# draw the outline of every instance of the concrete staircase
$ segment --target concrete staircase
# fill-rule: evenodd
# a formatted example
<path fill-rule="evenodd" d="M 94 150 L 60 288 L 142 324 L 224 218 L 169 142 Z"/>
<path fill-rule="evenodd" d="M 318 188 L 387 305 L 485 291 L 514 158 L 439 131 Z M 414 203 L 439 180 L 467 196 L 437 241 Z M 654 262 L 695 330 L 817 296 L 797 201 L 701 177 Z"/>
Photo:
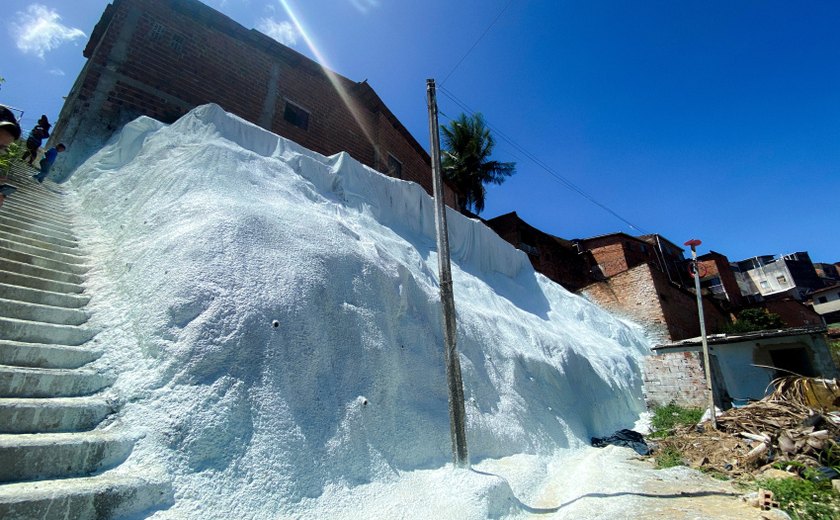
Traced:
<path fill-rule="evenodd" d="M 108 418 L 115 411 L 108 395 L 113 378 L 88 366 L 102 354 L 84 345 L 97 333 L 85 325 L 89 317 L 84 284 L 89 262 L 72 231 L 74 225 L 57 186 L 47 181 L 48 189 L 29 178 L 35 172 L 20 162 L 14 165 L 8 182 L 19 188 L 0 208 L 0 519 L 85 519 L 138 518 L 173 501 L 169 483 L 151 481 L 147 475 L 134 475 L 118 467 L 129 457 L 136 440 L 120 430 L 119 423 Z"/>

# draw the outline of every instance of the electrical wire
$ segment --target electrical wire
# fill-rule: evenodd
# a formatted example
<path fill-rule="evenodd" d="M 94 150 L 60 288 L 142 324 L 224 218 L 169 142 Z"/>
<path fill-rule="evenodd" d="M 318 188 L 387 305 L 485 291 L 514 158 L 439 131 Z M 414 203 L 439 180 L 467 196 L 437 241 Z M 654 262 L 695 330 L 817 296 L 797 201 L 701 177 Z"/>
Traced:
<path fill-rule="evenodd" d="M 542 160 L 509 137 L 504 132 L 493 126 L 485 119 L 486 125 L 497 135 L 514 149 L 530 160 L 547 173 L 556 181 L 571 191 L 577 194 L 587 200 L 591 203 L 599 207 L 641 234 L 651 234 L 622 216 L 614 210 L 597 200 L 564 176 L 560 174 Z M 452 101 L 456 105 L 467 113 L 474 116 L 475 112 L 450 91 L 442 86 L 438 86 L 439 90 Z M 448 116 L 444 116 L 451 120 L 453 119 Z"/>
<path fill-rule="evenodd" d="M 439 85 L 441 86 L 446 83 L 446 82 L 475 48 L 478 44 L 486 35 L 501 17 L 507 9 L 513 2 L 513 0 L 509 0 L 507 4 L 503 8 L 496 17 L 473 44 L 467 52 L 462 57 L 444 78 Z"/>

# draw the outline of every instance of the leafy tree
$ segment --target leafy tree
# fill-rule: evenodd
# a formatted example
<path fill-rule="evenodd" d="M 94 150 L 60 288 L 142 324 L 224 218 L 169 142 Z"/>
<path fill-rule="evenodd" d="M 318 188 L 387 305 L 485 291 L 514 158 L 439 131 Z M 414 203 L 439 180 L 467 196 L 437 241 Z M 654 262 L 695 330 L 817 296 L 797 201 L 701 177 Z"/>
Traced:
<path fill-rule="evenodd" d="M 787 326 L 778 314 L 772 313 L 762 308 L 745 309 L 738 314 L 735 323 L 726 328 L 726 332 L 737 333 L 784 328 Z"/>
<path fill-rule="evenodd" d="M 465 209 L 473 208 L 477 214 L 484 210 L 486 192 L 484 184 L 493 184 L 500 185 L 515 172 L 515 162 L 501 162 L 490 159 L 495 142 L 480 113 L 470 116 L 462 114 L 447 126 L 441 126 L 445 150 L 442 155 L 442 174 L 458 191 L 459 205 Z"/>

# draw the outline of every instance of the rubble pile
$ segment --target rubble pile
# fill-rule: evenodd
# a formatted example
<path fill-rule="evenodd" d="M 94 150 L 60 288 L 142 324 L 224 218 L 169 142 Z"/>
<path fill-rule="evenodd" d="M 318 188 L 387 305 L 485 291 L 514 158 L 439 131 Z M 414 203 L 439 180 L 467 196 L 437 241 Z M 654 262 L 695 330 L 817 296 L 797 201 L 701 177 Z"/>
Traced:
<path fill-rule="evenodd" d="M 716 430 L 707 422 L 697 426 L 678 427 L 673 434 L 659 443 L 660 450 L 669 447 L 682 453 L 685 463 L 697 468 L 721 472 L 733 477 L 761 472 L 769 465 L 780 462 L 790 462 L 794 468 L 814 468 L 840 465 L 840 414 L 838 410 L 840 391 L 835 381 L 800 378 L 787 378 L 775 381 L 776 391 L 763 399 L 740 408 L 733 408 L 718 416 Z"/>

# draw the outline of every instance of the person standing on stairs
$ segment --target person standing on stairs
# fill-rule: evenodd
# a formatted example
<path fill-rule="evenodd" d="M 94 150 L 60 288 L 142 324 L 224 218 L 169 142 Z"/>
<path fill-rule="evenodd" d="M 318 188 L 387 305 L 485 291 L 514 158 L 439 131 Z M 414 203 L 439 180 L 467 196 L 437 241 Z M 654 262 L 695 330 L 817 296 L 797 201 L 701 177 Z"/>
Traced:
<path fill-rule="evenodd" d="M 31 131 L 26 142 L 27 151 L 23 154 L 22 159 L 23 160 L 29 159 L 28 162 L 30 166 L 32 166 L 42 142 L 44 139 L 49 137 L 49 130 L 51 126 L 46 115 L 42 115 L 37 124 Z"/>
<path fill-rule="evenodd" d="M 40 172 L 32 177 L 40 183 L 42 183 L 47 176 L 59 153 L 66 150 L 66 146 L 60 143 L 55 147 L 49 149 L 39 163 L 40 167 Z"/>
<path fill-rule="evenodd" d="M 7 147 L 15 141 L 20 138 L 21 133 L 21 129 L 16 119 L 10 110 L 0 104 L 0 153 L 5 152 Z M 7 178 L 0 178 L 0 207 L 8 195 L 14 192 L 16 188 L 10 185 L 2 183 Z"/>

